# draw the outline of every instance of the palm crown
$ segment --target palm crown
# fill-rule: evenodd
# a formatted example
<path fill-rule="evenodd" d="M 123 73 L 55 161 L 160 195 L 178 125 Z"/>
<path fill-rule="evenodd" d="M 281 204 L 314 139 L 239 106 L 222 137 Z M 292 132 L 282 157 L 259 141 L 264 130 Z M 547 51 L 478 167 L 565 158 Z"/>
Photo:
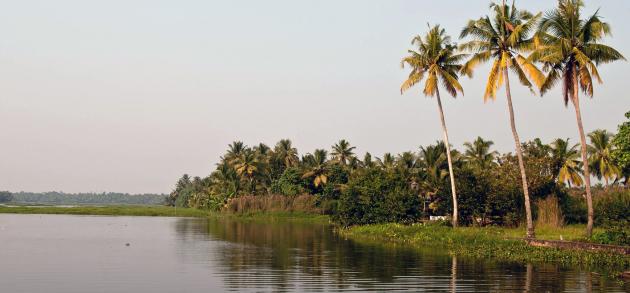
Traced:
<path fill-rule="evenodd" d="M 533 90 L 532 80 L 536 85 L 542 84 L 544 77 L 534 64 L 521 54 L 533 48 L 533 41 L 530 35 L 541 14 L 534 15 L 526 11 L 519 10 L 514 6 L 492 4 L 491 8 L 494 13 L 492 19 L 488 16 L 469 21 L 460 34 L 460 38 L 470 37 L 472 40 L 460 45 L 460 49 L 473 52 L 473 56 L 462 67 L 462 73 L 472 77 L 474 68 L 479 64 L 494 60 L 487 81 L 484 97 L 484 101 L 488 99 L 495 99 L 497 90 L 503 85 L 504 79 L 502 72 L 506 69 L 512 70 L 518 77 L 521 83 Z"/>
<path fill-rule="evenodd" d="M 417 51 L 411 50 L 408 51 L 410 55 L 404 58 L 401 64 L 404 68 L 406 64 L 412 68 L 407 80 L 401 85 L 401 92 L 405 91 L 422 81 L 427 76 L 423 92 L 427 96 L 434 96 L 438 89 L 439 80 L 452 97 L 455 97 L 459 91 L 463 94 L 463 89 L 458 80 L 458 74 L 462 67 L 460 63 L 466 56 L 465 54 L 457 54 L 457 46 L 451 43 L 451 39 L 446 34 L 445 30 L 435 25 L 426 35 L 424 38 L 417 36 L 412 40 L 412 45 L 417 45 Z"/>
<path fill-rule="evenodd" d="M 539 25 L 539 31 L 535 38 L 536 48 L 529 59 L 541 62 L 548 74 L 540 88 L 543 94 L 549 91 L 558 81 L 562 80 L 563 96 L 566 105 L 578 85 L 586 95 L 593 96 L 593 77 L 601 84 L 602 80 L 596 66 L 601 63 L 607 63 L 619 60 L 625 60 L 621 53 L 611 47 L 599 43 L 605 36 L 610 34 L 610 26 L 601 20 L 597 12 L 585 20 L 581 19 L 580 10 L 584 5 L 582 0 L 559 0 L 558 8 L 546 13 Z"/>

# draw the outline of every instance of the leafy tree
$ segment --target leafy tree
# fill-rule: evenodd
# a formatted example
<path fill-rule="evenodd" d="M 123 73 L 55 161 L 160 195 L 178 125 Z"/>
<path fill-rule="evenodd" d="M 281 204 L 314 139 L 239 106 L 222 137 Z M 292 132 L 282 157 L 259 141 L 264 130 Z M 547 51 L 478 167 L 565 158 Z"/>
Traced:
<path fill-rule="evenodd" d="M 618 128 L 618 132 L 614 138 L 612 142 L 615 147 L 612 153 L 615 162 L 620 168 L 625 178 L 625 182 L 626 186 L 630 185 L 630 112 L 626 112 L 625 117 L 629 120 L 622 123 Z"/>
<path fill-rule="evenodd" d="M 588 147 L 590 158 L 589 164 L 592 169 L 595 176 L 600 180 L 603 178 L 607 186 L 609 185 L 609 180 L 621 178 L 621 169 L 616 164 L 612 156 L 612 152 L 614 152 L 614 146 L 611 141 L 613 136 L 614 135 L 605 130 L 596 130 L 588 134 L 591 143 Z"/>
<path fill-rule="evenodd" d="M 462 67 L 461 62 L 465 57 L 465 55 L 457 54 L 457 46 L 451 43 L 450 37 L 446 35 L 445 30 L 438 25 L 431 28 L 429 32 L 424 37 L 416 36 L 412 41 L 412 45 L 417 45 L 417 51 L 409 50 L 409 55 L 402 60 L 402 66 L 408 65 L 411 69 L 408 79 L 401 85 L 401 93 L 416 85 L 426 78 L 423 92 L 425 96 L 436 97 L 443 133 L 444 144 L 446 148 L 447 160 L 450 177 L 453 202 L 453 214 L 452 223 L 455 228 L 458 224 L 457 194 L 452 162 L 448 133 L 444 116 L 438 84 L 441 82 L 443 86 L 451 96 L 456 97 L 459 92 L 463 94 L 463 89 L 458 80 L 459 72 Z"/>
<path fill-rule="evenodd" d="M 565 107 L 571 101 L 575 110 L 578 129 L 580 136 L 582 162 L 588 162 L 586 137 L 582 121 L 579 97 L 579 89 L 592 98 L 594 85 L 593 77 L 601 84 L 602 80 L 597 69 L 597 65 L 626 59 L 617 50 L 601 43 L 604 37 L 610 34 L 610 26 L 601 20 L 597 12 L 584 20 L 580 12 L 585 3 L 581 0 L 558 0 L 558 7 L 546 13 L 545 17 L 540 22 L 536 38 L 536 49 L 529 58 L 541 62 L 548 73 L 540 88 L 542 94 L 547 93 L 556 83 L 561 82 Z M 592 235 L 594 213 L 591 189 L 589 163 L 583 164 L 588 214 L 588 221 L 586 230 L 587 238 Z"/>
<path fill-rule="evenodd" d="M 298 195 L 305 192 L 304 186 L 306 185 L 299 169 L 295 167 L 288 167 L 277 181 L 273 183 L 272 188 L 272 192 L 275 193 L 290 196 Z"/>
<path fill-rule="evenodd" d="M 521 174 L 521 181 L 523 189 L 527 219 L 527 238 L 535 237 L 528 187 L 520 140 L 516 127 L 509 80 L 509 70 L 516 74 L 521 84 L 531 89 L 533 88 L 532 80 L 536 85 L 542 84 L 543 74 L 526 58 L 520 54 L 528 51 L 533 43 L 530 35 L 541 14 L 535 16 L 526 11 L 516 9 L 515 5 L 507 6 L 504 1 L 502 5 L 492 3 L 491 8 L 493 14 L 492 18 L 486 16 L 476 20 L 470 20 L 461 33 L 460 38 L 470 37 L 472 40 L 461 45 L 460 49 L 472 51 L 474 54 L 462 69 L 462 73 L 472 76 L 473 68 L 492 59 L 493 63 L 486 86 L 484 101 L 490 98 L 494 100 L 498 89 L 505 83 L 506 95 L 511 127 Z"/>
<path fill-rule="evenodd" d="M 412 222 L 418 219 L 420 214 L 418 198 L 410 188 L 406 179 L 398 173 L 389 173 L 384 170 L 375 168 L 363 169 L 350 179 L 346 188 L 342 191 L 339 203 L 338 213 L 334 218 L 344 226 L 390 222 Z"/>
<path fill-rule="evenodd" d="M 12 201 L 13 197 L 11 193 L 7 191 L 0 191 L 0 203 L 4 202 L 8 202 Z"/>

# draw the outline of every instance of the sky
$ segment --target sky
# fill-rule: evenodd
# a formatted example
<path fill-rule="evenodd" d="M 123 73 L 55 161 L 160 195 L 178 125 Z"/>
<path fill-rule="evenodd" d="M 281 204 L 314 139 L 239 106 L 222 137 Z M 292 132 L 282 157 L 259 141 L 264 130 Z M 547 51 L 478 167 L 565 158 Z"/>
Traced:
<path fill-rule="evenodd" d="M 424 97 L 418 87 L 401 96 L 399 88 L 408 73 L 400 67 L 400 59 L 405 56 L 413 36 L 426 33 L 429 24 L 440 24 L 456 39 L 467 20 L 487 14 L 489 0 L 327 0 L 307 1 L 285 0 L 188 0 L 178 1 L 150 0 L 24 0 L 16 1 L 0 0 L 0 163 L 0 190 L 29 191 L 168 193 L 183 173 L 204 177 L 210 173 L 230 142 L 240 139 L 250 146 L 263 142 L 271 146 L 284 137 L 291 139 L 301 154 L 330 146 L 342 138 L 349 140 L 361 156 L 366 150 L 377 156 L 413 150 L 442 138 L 436 100 Z M 514 151 L 504 91 L 500 91 L 496 101 L 484 103 L 482 98 L 488 66 L 479 67 L 473 79 L 461 79 L 466 94 L 455 99 L 442 95 L 451 142 L 457 148 L 479 136 L 493 140 L 498 151 Z M 574 109 L 564 107 L 559 90 L 542 97 L 536 96 L 513 80 L 512 85 L 518 131 L 523 141 L 539 137 L 546 142 L 561 136 L 578 143 Z M 614 132 L 630 108 L 630 98 L 623 88 L 630 78 L 628 61 L 600 67 L 605 84 L 596 86 L 594 99 L 581 99 L 585 130 L 606 129 Z M 600 14 L 613 26 L 613 36 L 605 42 L 630 56 L 630 0 L 586 0 L 588 15 L 600 7 Z M 520 0 L 520 6 L 534 12 L 552 9 L 555 0 Z"/>

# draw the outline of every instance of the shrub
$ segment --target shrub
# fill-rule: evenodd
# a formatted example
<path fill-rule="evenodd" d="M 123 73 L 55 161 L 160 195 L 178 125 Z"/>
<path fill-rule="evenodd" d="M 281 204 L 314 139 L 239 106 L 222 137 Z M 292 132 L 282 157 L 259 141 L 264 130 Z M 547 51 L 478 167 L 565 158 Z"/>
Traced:
<path fill-rule="evenodd" d="M 585 199 L 580 195 L 572 195 L 566 194 L 559 197 L 560 207 L 563 213 L 564 219 L 566 224 L 581 224 L 587 222 L 587 208 Z"/>
<path fill-rule="evenodd" d="M 292 196 L 304 193 L 304 189 L 305 183 L 300 171 L 296 168 L 287 168 L 282 174 L 279 179 L 272 184 L 271 189 L 273 193 L 285 195 Z"/>
<path fill-rule="evenodd" d="M 619 225 L 619 224 L 608 228 L 602 232 L 596 233 L 592 236 L 592 241 L 599 243 L 605 244 L 622 245 L 630 245 L 630 229 L 625 225 Z"/>
<path fill-rule="evenodd" d="M 398 173 L 390 173 L 381 169 L 369 169 L 361 170 L 353 174 L 347 185 L 343 190 L 340 197 L 338 208 L 338 213 L 333 219 L 344 226 L 391 222 L 412 222 L 418 219 L 421 213 L 420 210 L 421 204 L 419 199 L 411 189 L 406 179 Z"/>
<path fill-rule="evenodd" d="M 595 197 L 594 205 L 595 213 L 595 220 L 598 225 L 608 226 L 613 225 L 630 223 L 630 191 L 615 191 L 607 193 Z"/>

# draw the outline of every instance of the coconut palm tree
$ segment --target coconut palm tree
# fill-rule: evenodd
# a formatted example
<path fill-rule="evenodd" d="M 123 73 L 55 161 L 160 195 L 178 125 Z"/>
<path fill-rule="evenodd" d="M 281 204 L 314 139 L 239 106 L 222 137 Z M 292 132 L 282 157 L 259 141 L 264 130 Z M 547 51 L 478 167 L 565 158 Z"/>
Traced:
<path fill-rule="evenodd" d="M 461 49 L 473 52 L 472 56 L 462 69 L 463 73 L 472 76 L 473 70 L 477 65 L 492 60 L 492 66 L 487 80 L 484 101 L 490 99 L 494 100 L 498 89 L 505 83 L 506 94 L 510 123 L 518 159 L 525 202 L 527 225 L 527 238 L 535 237 L 529 194 L 520 138 L 517 131 L 510 87 L 509 76 L 510 69 L 517 76 L 520 83 L 532 89 L 533 87 L 532 81 L 537 85 L 542 84 L 543 74 L 529 60 L 521 55 L 532 47 L 533 42 L 530 35 L 541 14 L 535 16 L 526 11 L 516 9 L 514 5 L 508 7 L 503 0 L 503 4 L 491 4 L 492 17 L 486 16 L 476 20 L 470 20 L 461 33 L 460 38 L 469 37 L 473 39 L 461 45 Z"/>
<path fill-rule="evenodd" d="M 243 178 L 247 179 L 249 183 L 249 191 L 253 193 L 255 192 L 256 186 L 254 181 L 255 177 L 261 166 L 261 162 L 260 155 L 256 152 L 249 148 L 241 152 L 239 156 L 235 158 L 233 162 L 236 173 Z"/>
<path fill-rule="evenodd" d="M 285 168 L 294 167 L 299 164 L 298 152 L 296 148 L 292 146 L 291 140 L 287 139 L 283 139 L 278 142 L 274 148 L 274 152 L 277 157 L 284 163 Z"/>
<path fill-rule="evenodd" d="M 363 159 L 361 163 L 361 166 L 364 168 L 372 168 L 376 166 L 376 162 L 373 160 L 372 155 L 368 152 L 366 152 Z"/>
<path fill-rule="evenodd" d="M 339 142 L 332 146 L 332 151 L 331 153 L 333 161 L 342 165 L 343 166 L 347 166 L 349 162 L 354 156 L 354 151 L 357 147 L 351 147 L 349 142 L 342 138 Z"/>
<path fill-rule="evenodd" d="M 581 176 L 581 166 L 580 155 L 577 150 L 578 144 L 569 147 L 569 139 L 557 139 L 551 143 L 550 152 L 555 165 L 555 176 L 558 182 L 567 183 L 571 186 L 583 186 L 583 180 Z"/>
<path fill-rule="evenodd" d="M 490 140 L 485 140 L 479 136 L 475 141 L 463 143 L 466 149 L 464 154 L 467 162 L 480 170 L 484 170 L 489 167 L 495 164 L 495 160 L 498 154 L 498 151 L 489 151 L 494 143 L 494 142 Z"/>
<path fill-rule="evenodd" d="M 588 134 L 591 143 L 588 147 L 590 158 L 589 164 L 592 169 L 595 176 L 600 180 L 603 178 L 607 186 L 609 185 L 609 181 L 617 179 L 622 176 L 621 174 L 621 170 L 616 164 L 612 156 L 612 152 L 614 151 L 614 146 L 611 142 L 613 134 L 605 130 L 596 130 Z"/>
<path fill-rule="evenodd" d="M 420 183 L 420 188 L 424 194 L 424 198 L 429 200 L 432 203 L 428 206 L 433 208 L 435 197 L 439 191 L 441 186 L 443 186 L 442 182 L 448 177 L 448 161 L 446 158 L 446 149 L 444 144 L 439 141 L 436 145 L 432 145 L 425 147 L 420 147 L 419 162 L 420 173 L 423 177 Z M 426 206 L 424 210 L 426 213 Z"/>
<path fill-rule="evenodd" d="M 559 0 L 557 8 L 546 13 L 540 23 L 536 37 L 536 49 L 529 58 L 544 64 L 543 69 L 548 72 L 546 78 L 540 87 L 541 94 L 545 94 L 560 80 L 566 107 L 571 100 L 575 110 L 577 124 L 580 137 L 582 161 L 588 163 L 587 145 L 580 108 L 579 93 L 580 88 L 586 95 L 593 97 L 594 78 L 601 84 L 602 80 L 597 69 L 597 65 L 625 59 L 622 54 L 613 48 L 601 43 L 602 39 L 610 33 L 610 26 L 601 20 L 597 12 L 583 20 L 580 10 L 585 6 L 582 0 Z M 589 238 L 592 234 L 594 213 L 593 208 L 591 189 L 589 164 L 585 163 L 583 167 L 588 211 L 588 220 L 586 233 Z"/>
<path fill-rule="evenodd" d="M 456 97 L 459 92 L 463 94 L 463 89 L 458 80 L 459 72 L 462 68 L 461 61 L 467 56 L 462 54 L 457 54 L 457 46 L 451 43 L 450 37 L 446 35 L 445 30 L 436 25 L 430 29 L 428 33 L 424 37 L 416 36 L 412 41 L 412 45 L 417 45 L 417 51 L 409 50 L 409 55 L 402 60 L 402 66 L 408 65 L 411 69 L 408 79 L 401 85 L 401 93 L 409 89 L 419 83 L 426 78 L 423 91 L 425 96 L 436 97 L 437 104 L 443 132 L 443 138 L 446 151 L 450 177 L 453 202 L 453 216 L 452 223 L 455 228 L 458 224 L 458 215 L 456 187 L 452 163 L 448 133 L 443 112 L 439 88 L 440 81 L 445 89 L 451 96 Z"/>
<path fill-rule="evenodd" d="M 384 153 L 382 160 L 381 158 L 377 158 L 377 162 L 378 166 L 385 170 L 389 171 L 393 171 L 395 167 L 396 161 L 394 156 L 390 153 Z"/>
<path fill-rule="evenodd" d="M 318 187 L 327 183 L 328 177 L 327 155 L 327 151 L 322 149 L 316 149 L 313 154 L 307 154 L 304 158 L 304 163 L 306 170 L 302 177 L 303 179 L 312 178 L 314 187 Z"/>

